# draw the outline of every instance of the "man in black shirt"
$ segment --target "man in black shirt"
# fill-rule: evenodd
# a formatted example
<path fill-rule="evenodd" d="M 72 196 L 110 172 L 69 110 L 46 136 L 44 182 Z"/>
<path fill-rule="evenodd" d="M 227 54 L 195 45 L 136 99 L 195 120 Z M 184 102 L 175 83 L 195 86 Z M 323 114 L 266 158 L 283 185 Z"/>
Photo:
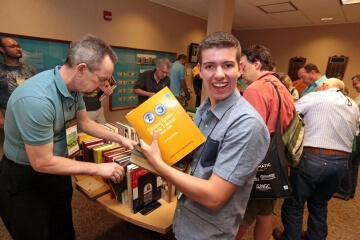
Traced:
<path fill-rule="evenodd" d="M 135 84 L 133 88 L 133 92 L 138 95 L 138 106 L 166 86 L 170 88 L 170 78 L 167 76 L 170 70 L 171 66 L 171 62 L 166 58 L 161 58 L 163 59 L 159 59 L 156 68 L 153 70 L 146 71 L 140 74 L 139 78 Z"/>

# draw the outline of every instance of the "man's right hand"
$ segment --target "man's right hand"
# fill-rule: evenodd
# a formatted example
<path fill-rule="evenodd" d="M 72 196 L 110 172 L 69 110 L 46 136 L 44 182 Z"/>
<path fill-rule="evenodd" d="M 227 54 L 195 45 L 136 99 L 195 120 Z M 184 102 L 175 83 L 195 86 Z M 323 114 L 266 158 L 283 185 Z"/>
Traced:
<path fill-rule="evenodd" d="M 101 163 L 103 164 L 98 164 L 99 168 L 100 168 L 98 174 L 99 175 L 105 178 L 106 178 L 110 179 L 116 183 L 120 183 L 124 178 L 125 174 L 125 172 L 122 166 L 116 163 Z"/>

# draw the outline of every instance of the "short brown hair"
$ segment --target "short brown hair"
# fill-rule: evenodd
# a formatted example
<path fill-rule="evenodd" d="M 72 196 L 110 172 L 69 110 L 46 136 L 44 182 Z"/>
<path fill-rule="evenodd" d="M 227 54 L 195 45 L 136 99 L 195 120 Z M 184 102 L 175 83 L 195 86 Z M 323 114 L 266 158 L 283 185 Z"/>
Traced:
<path fill-rule="evenodd" d="M 303 66 L 306 72 L 308 73 L 312 71 L 313 69 L 316 73 L 320 73 L 317 66 L 314 64 L 310 63 L 308 64 L 307 64 Z"/>
<path fill-rule="evenodd" d="M 237 49 L 236 56 L 236 60 L 239 64 L 240 60 L 241 48 L 240 43 L 232 34 L 225 32 L 213 32 L 206 36 L 201 42 L 198 47 L 198 61 L 201 65 L 202 61 L 202 51 L 206 49 L 215 48 L 229 48 L 233 47 Z"/>

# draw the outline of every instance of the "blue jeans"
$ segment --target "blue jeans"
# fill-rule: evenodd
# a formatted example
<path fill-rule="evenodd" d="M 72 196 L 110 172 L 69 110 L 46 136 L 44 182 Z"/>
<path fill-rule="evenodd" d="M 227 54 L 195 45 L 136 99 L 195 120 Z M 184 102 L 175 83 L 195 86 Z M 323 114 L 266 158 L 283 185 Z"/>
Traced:
<path fill-rule="evenodd" d="M 304 152 L 299 166 L 295 167 L 291 169 L 290 180 L 293 190 L 293 194 L 292 198 L 285 199 L 282 208 L 281 214 L 284 231 L 282 235 L 282 239 L 293 240 L 300 240 L 302 227 L 304 207 L 306 201 L 309 213 L 307 234 L 309 239 L 313 240 L 325 240 L 328 232 L 326 220 L 327 220 L 327 205 L 334 192 L 336 192 L 347 167 L 348 157 L 323 155 Z"/>
<path fill-rule="evenodd" d="M 358 172 L 360 160 L 360 136 L 356 136 L 356 151 L 353 151 L 350 156 L 349 161 L 349 166 L 345 173 L 345 174 L 341 181 L 339 188 L 337 192 L 341 194 L 346 195 L 352 198 L 354 197 L 358 179 Z"/>

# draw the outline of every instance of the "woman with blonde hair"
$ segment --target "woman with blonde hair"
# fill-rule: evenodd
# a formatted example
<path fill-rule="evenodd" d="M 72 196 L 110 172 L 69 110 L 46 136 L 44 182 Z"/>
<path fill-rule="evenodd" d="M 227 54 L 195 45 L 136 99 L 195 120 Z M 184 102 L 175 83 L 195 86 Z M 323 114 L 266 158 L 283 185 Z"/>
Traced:
<path fill-rule="evenodd" d="M 299 99 L 299 95 L 298 91 L 295 86 L 294 88 L 291 78 L 287 75 L 285 75 L 281 77 L 280 80 L 287 88 L 290 92 L 294 101 L 297 101 Z"/>

